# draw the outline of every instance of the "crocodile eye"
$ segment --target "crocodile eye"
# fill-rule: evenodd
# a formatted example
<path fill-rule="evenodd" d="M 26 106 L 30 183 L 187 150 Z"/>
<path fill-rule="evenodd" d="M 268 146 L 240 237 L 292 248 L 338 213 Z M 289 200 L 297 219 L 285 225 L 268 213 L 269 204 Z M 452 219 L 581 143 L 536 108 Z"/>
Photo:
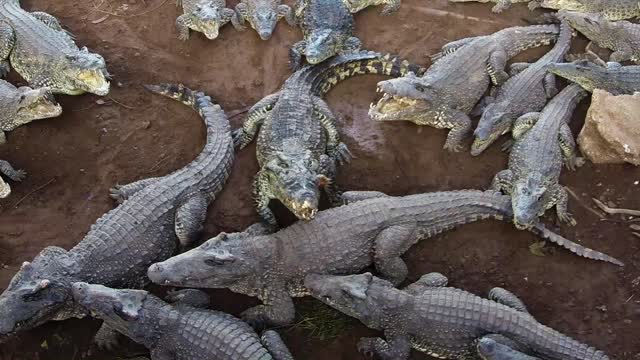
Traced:
<path fill-rule="evenodd" d="M 224 264 L 224 261 L 223 261 L 216 259 L 208 259 L 204 260 L 204 263 L 209 266 L 214 267 L 219 266 Z"/>
<path fill-rule="evenodd" d="M 425 91 L 425 87 L 423 85 L 419 84 L 415 84 L 414 86 L 416 90 L 421 92 Z"/>

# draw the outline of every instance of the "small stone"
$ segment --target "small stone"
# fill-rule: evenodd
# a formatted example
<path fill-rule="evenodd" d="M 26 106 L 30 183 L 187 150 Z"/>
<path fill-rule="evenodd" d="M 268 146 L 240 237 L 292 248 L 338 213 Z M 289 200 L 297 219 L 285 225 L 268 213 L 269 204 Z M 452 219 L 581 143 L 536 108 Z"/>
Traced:
<path fill-rule="evenodd" d="M 603 312 L 607 312 L 607 308 L 606 305 L 603 305 L 596 307 L 596 309 L 601 311 Z"/>
<path fill-rule="evenodd" d="M 96 104 L 100 105 L 104 105 L 105 103 L 105 101 L 101 99 L 97 99 L 99 100 L 96 100 Z"/>
<path fill-rule="evenodd" d="M 631 324 L 632 322 L 633 321 L 629 319 L 625 319 L 622 321 L 626 324 Z"/>
<path fill-rule="evenodd" d="M 640 181 L 636 180 L 636 182 L 635 180 L 633 184 L 635 185 L 639 185 L 640 183 Z"/>

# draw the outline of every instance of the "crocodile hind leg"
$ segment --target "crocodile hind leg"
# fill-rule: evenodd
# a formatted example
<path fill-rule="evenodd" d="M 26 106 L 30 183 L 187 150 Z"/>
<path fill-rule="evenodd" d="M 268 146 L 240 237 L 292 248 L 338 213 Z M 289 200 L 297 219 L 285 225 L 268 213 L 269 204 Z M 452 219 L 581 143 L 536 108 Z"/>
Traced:
<path fill-rule="evenodd" d="M 506 52 L 503 50 L 497 50 L 491 53 L 487 66 L 487 70 L 493 84 L 497 86 L 505 82 L 509 77 L 509 76 L 504 69 L 505 69 L 508 57 Z"/>
<path fill-rule="evenodd" d="M 286 345 L 280 336 L 276 331 L 272 330 L 268 330 L 263 332 L 261 336 L 261 342 L 265 348 L 269 351 L 274 360 L 293 360 L 293 357 L 288 349 Z"/>
<path fill-rule="evenodd" d="M 568 212 L 568 193 L 564 187 L 559 184 L 555 184 L 547 190 L 545 202 L 545 208 L 549 209 L 555 205 L 557 215 L 560 221 L 566 224 L 573 226 L 577 224 L 576 220 L 573 218 L 572 214 Z M 544 214 L 538 214 L 541 216 Z"/>
<path fill-rule="evenodd" d="M 290 324 L 295 319 L 295 310 L 293 302 L 286 289 L 284 284 L 276 283 L 269 288 L 262 291 L 260 298 L 263 304 L 251 308 L 241 313 L 241 318 L 253 326 L 259 328 L 265 325 L 276 326 L 281 326 Z"/>
<path fill-rule="evenodd" d="M 576 143 L 570 128 L 567 124 L 563 124 L 560 128 L 558 137 L 560 146 L 562 152 L 565 165 L 568 169 L 572 170 L 576 170 L 576 168 L 581 166 L 584 162 L 583 158 L 577 156 L 576 149 Z"/>
<path fill-rule="evenodd" d="M 210 304 L 210 298 L 208 294 L 200 290 L 194 289 L 181 289 L 177 290 L 169 291 L 165 297 L 166 301 L 173 304 L 182 304 L 198 308 L 207 308 Z"/>
<path fill-rule="evenodd" d="M 489 299 L 510 307 L 522 312 L 529 313 L 523 301 L 516 296 L 516 295 L 505 289 L 500 287 L 495 287 L 490 290 L 488 297 Z"/>
<path fill-rule="evenodd" d="M 159 177 L 154 177 L 140 180 L 135 182 L 124 185 L 116 185 L 109 190 L 109 196 L 120 204 L 132 196 L 139 191 L 152 184 L 158 181 Z"/>
<path fill-rule="evenodd" d="M 375 355 L 384 360 L 405 360 L 409 358 L 411 347 L 411 343 L 407 336 L 403 335 L 393 334 L 389 331 L 385 331 L 386 342 L 383 338 L 361 338 L 358 343 L 357 347 L 360 352 L 366 355 Z"/>
<path fill-rule="evenodd" d="M 614 51 L 610 56 L 608 61 L 617 62 L 631 61 L 633 57 L 633 53 L 632 50 L 624 49 L 626 50 L 620 50 Z"/>
<path fill-rule="evenodd" d="M 208 202 L 205 195 L 198 193 L 185 201 L 176 211 L 174 228 L 182 249 L 184 249 L 196 242 L 201 231 L 202 231 L 207 212 Z"/>
<path fill-rule="evenodd" d="M 406 224 L 387 227 L 378 234 L 375 240 L 374 264 L 377 270 L 381 273 L 382 277 L 396 285 L 400 284 L 406 277 L 408 273 L 407 266 L 400 256 L 404 254 L 416 241 L 417 236 L 416 231 L 416 224 Z"/>
<path fill-rule="evenodd" d="M 269 189 L 269 183 L 266 175 L 264 171 L 260 170 L 256 176 L 254 183 L 253 195 L 256 202 L 256 210 L 260 217 L 270 226 L 277 228 L 278 226 L 275 216 L 269 208 L 269 203 L 272 198 L 274 198 Z"/>
<path fill-rule="evenodd" d="M 340 138 L 336 124 L 336 119 L 334 115 L 327 105 L 325 101 L 320 98 L 316 97 L 313 99 L 314 105 L 314 114 L 325 130 L 327 135 L 327 153 L 336 161 L 338 165 L 342 165 L 351 161 L 352 155 L 347 146 L 339 140 Z"/>
<path fill-rule="evenodd" d="M 293 45 L 289 52 L 289 66 L 291 70 L 295 71 L 302 67 L 302 53 L 303 55 L 307 46 L 307 42 L 303 40 L 298 42 Z"/>
<path fill-rule="evenodd" d="M 232 132 L 234 142 L 234 146 L 238 149 L 242 149 L 252 142 L 256 135 L 260 127 L 279 98 L 280 93 L 278 92 L 265 97 L 252 106 L 248 112 L 247 117 L 242 126 L 243 127 Z"/>
<path fill-rule="evenodd" d="M 342 194 L 342 200 L 345 205 L 356 202 L 375 198 L 388 197 L 390 196 L 382 192 L 376 191 L 347 191 Z"/>
<path fill-rule="evenodd" d="M 320 159 L 320 166 L 319 173 L 322 181 L 319 184 L 323 189 L 329 200 L 332 206 L 340 206 L 344 204 L 341 193 L 334 181 L 336 174 L 336 163 L 334 159 L 326 155 L 322 155 Z"/>
<path fill-rule="evenodd" d="M 492 11 L 492 12 L 496 13 L 500 13 L 509 8 L 512 4 L 511 0 L 498 0 L 495 6 L 493 6 Z"/>
<path fill-rule="evenodd" d="M 362 44 L 359 38 L 355 37 L 349 37 L 345 42 L 342 51 L 340 51 L 341 54 L 355 52 L 359 51 L 362 45 Z"/>
<path fill-rule="evenodd" d="M 468 37 L 448 43 L 441 47 L 441 51 L 430 56 L 432 62 L 434 62 L 453 53 L 462 47 L 482 37 Z"/>
<path fill-rule="evenodd" d="M 533 127 L 540 117 L 541 113 L 537 112 L 531 112 L 523 115 L 518 118 L 514 123 L 512 130 L 512 139 L 517 140 L 530 129 Z"/>
<path fill-rule="evenodd" d="M 448 279 L 442 273 L 433 272 L 424 275 L 418 280 L 402 289 L 404 291 L 410 294 L 415 295 L 419 295 L 423 293 L 427 290 L 436 287 L 445 287 L 448 283 Z"/>
<path fill-rule="evenodd" d="M 444 149 L 452 152 L 460 152 L 463 147 L 462 142 L 472 133 L 472 124 L 468 115 L 461 111 L 457 110 L 453 110 L 448 119 L 443 122 L 450 128 L 444 147 Z"/>
<path fill-rule="evenodd" d="M 5 77 L 9 72 L 11 68 L 9 61 L 9 56 L 15 44 L 15 34 L 13 28 L 8 24 L 4 23 L 0 23 L 0 78 Z"/>
<path fill-rule="evenodd" d="M 507 194 L 511 193 L 513 181 L 513 172 L 508 169 L 500 171 L 496 174 L 492 181 L 491 188 L 493 190 L 502 192 Z"/>
<path fill-rule="evenodd" d="M 516 350 L 509 346 L 498 342 L 488 336 L 485 336 L 478 340 L 476 347 L 477 354 L 481 359 L 490 360 L 540 360 L 539 358 L 531 356 L 517 350 Z"/>
<path fill-rule="evenodd" d="M 188 15 L 184 14 L 179 16 L 176 20 L 175 25 L 179 35 L 178 36 L 179 40 L 186 41 L 189 39 L 190 35 L 190 26 L 192 26 L 191 22 Z"/>

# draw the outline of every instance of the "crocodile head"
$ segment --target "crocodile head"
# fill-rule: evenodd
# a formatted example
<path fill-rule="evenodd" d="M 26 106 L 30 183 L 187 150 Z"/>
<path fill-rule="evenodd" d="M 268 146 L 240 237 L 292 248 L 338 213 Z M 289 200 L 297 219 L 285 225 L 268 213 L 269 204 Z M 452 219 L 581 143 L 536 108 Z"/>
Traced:
<path fill-rule="evenodd" d="M 308 36 L 306 48 L 304 54 L 308 63 L 313 64 L 317 64 L 337 54 L 341 49 L 344 44 L 344 35 L 338 31 L 330 29 L 323 29 L 314 31 Z"/>
<path fill-rule="evenodd" d="M 388 303 L 388 300 L 379 295 L 389 289 L 393 289 L 393 285 L 388 281 L 375 277 L 369 273 L 363 273 L 365 274 L 344 276 L 308 274 L 305 278 L 304 284 L 313 297 L 345 314 L 358 319 L 371 328 L 380 330 L 382 326 L 380 312 L 394 305 Z"/>
<path fill-rule="evenodd" d="M 65 278 L 69 268 L 63 263 L 66 256 L 66 251 L 56 247 L 46 247 L 31 263 L 25 262 L 11 281 L 8 287 L 0 296 L 0 338 L 6 337 L 21 331 L 30 329 L 55 318 L 60 318 L 60 312 L 73 303 L 71 298 L 70 285 Z"/>
<path fill-rule="evenodd" d="M 537 172 L 532 172 L 525 176 L 515 181 L 513 185 L 512 196 L 512 205 L 514 216 L 513 222 L 516 227 L 521 230 L 531 229 L 538 221 L 538 217 L 544 213 L 544 198 L 547 190 L 547 186 L 543 175 Z"/>
<path fill-rule="evenodd" d="M 189 26 L 192 30 L 203 33 L 208 39 L 212 40 L 218 38 L 220 27 L 225 23 L 223 14 L 223 10 L 215 1 L 203 0 L 196 4 L 195 8 L 191 12 L 187 14 L 188 18 Z"/>
<path fill-rule="evenodd" d="M 139 334 L 131 333 L 136 331 L 136 327 L 130 325 L 136 322 L 143 314 L 142 310 L 144 303 L 148 296 L 148 292 L 143 290 L 122 290 L 109 288 L 101 285 L 89 284 L 82 282 L 77 282 L 72 285 L 72 295 L 76 303 L 87 309 L 92 315 L 105 321 L 113 328 L 126 335 L 135 339 L 144 338 L 145 333 L 139 329 Z M 145 331 L 151 331 L 148 327 Z"/>
<path fill-rule="evenodd" d="M 558 12 L 559 17 L 566 20 L 570 25 L 570 26 L 586 36 L 588 39 L 596 38 L 600 38 L 607 35 L 607 32 L 612 30 L 612 23 L 599 13 L 586 13 L 562 10 Z M 613 36 L 614 34 L 609 35 Z"/>
<path fill-rule="evenodd" d="M 589 12 L 588 5 L 592 1 L 578 0 L 542 0 L 540 4 L 542 7 L 547 8 L 559 10 L 562 9 L 584 12 Z"/>
<path fill-rule="evenodd" d="M 429 85 L 421 78 L 411 73 L 404 77 L 378 82 L 378 92 L 383 93 L 383 97 L 378 101 L 376 105 L 371 104 L 369 111 L 369 116 L 376 121 L 383 121 L 406 120 L 419 125 L 425 125 L 429 120 L 425 113 L 431 110 L 432 106 L 433 92 Z"/>
<path fill-rule="evenodd" d="M 304 220 L 311 220 L 317 212 L 320 195 L 320 187 L 330 182 L 325 176 L 318 174 L 319 165 L 309 150 L 303 153 L 285 151 L 279 152 L 265 164 L 262 171 L 264 178 L 267 182 L 266 187 L 271 194 L 280 201 L 298 218 Z"/>
<path fill-rule="evenodd" d="M 478 156 L 492 144 L 502 135 L 508 132 L 511 128 L 512 120 L 508 115 L 504 106 L 505 104 L 492 103 L 487 106 L 484 111 L 474 132 L 474 140 L 471 147 L 471 156 Z"/>
<path fill-rule="evenodd" d="M 230 287 L 249 278 L 253 278 L 257 276 L 263 263 L 262 259 L 268 257 L 268 252 L 261 248 L 262 243 L 255 236 L 248 233 L 222 233 L 207 241 L 198 247 L 159 263 L 154 264 L 148 268 L 148 276 L 151 281 L 157 284 L 185 287 L 208 288 L 225 288 Z"/>
<path fill-rule="evenodd" d="M 62 114 L 62 109 L 53 96 L 51 92 L 47 88 L 33 89 L 26 87 L 20 87 L 8 104 L 0 104 L 4 111 L 0 118 L 8 120 L 9 126 L 3 126 L 2 130 L 11 130 L 18 126 L 28 123 L 34 120 L 56 117 Z"/>
<path fill-rule="evenodd" d="M 586 90 L 590 92 L 597 88 L 599 83 L 606 83 L 607 79 L 606 69 L 603 67 L 586 60 L 580 60 L 570 63 L 553 63 L 546 66 L 547 71 L 567 79 L 578 84 Z"/>
<path fill-rule="evenodd" d="M 486 360 L 509 360 L 513 359 L 524 360 L 534 360 L 539 358 L 530 356 L 515 350 L 508 346 L 499 343 L 488 337 L 484 337 L 479 339 L 476 345 L 477 352 L 481 359 Z"/>
<path fill-rule="evenodd" d="M 276 7 L 274 7 L 274 3 L 270 1 L 262 1 L 257 3 L 248 11 L 247 20 L 252 28 L 257 32 L 262 40 L 266 40 L 270 39 L 275 29 L 277 23 L 280 16 Z"/>
<path fill-rule="evenodd" d="M 92 93 L 97 95 L 104 96 L 108 94 L 110 88 L 109 77 L 103 57 L 97 54 L 89 52 L 86 47 L 74 53 L 66 55 L 58 67 L 49 73 L 46 85 L 55 93 L 60 93 L 70 95 L 77 95 L 85 93 Z"/>

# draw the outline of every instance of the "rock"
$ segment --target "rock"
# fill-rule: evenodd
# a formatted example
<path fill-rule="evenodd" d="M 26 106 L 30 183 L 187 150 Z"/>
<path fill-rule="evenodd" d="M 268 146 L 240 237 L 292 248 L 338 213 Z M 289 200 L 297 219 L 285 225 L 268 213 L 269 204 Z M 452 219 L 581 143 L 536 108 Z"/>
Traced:
<path fill-rule="evenodd" d="M 598 164 L 611 163 L 615 164 L 627 162 L 636 165 L 640 165 L 640 117 L 640 94 L 614 96 L 603 90 L 594 90 L 592 102 L 586 117 L 585 124 L 578 137 L 578 144 L 583 155 L 594 163 Z"/>

